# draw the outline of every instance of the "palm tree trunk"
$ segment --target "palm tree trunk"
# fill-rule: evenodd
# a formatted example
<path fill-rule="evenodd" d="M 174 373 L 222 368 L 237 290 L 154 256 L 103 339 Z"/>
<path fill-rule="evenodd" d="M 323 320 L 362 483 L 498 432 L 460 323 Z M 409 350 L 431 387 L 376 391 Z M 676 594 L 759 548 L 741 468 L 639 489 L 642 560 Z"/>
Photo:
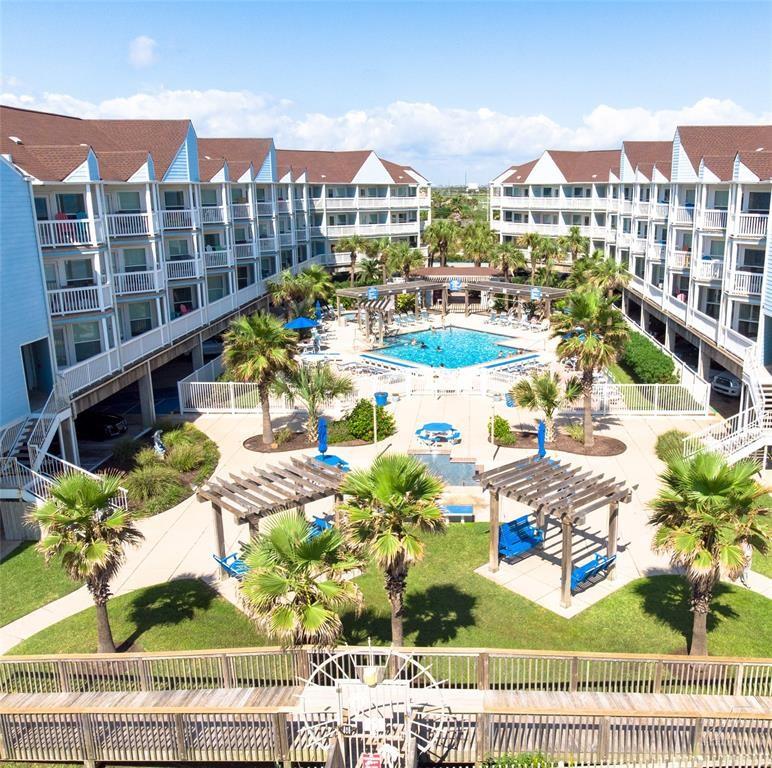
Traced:
<path fill-rule="evenodd" d="M 91 591 L 95 606 L 97 631 L 97 644 L 99 653 L 115 653 L 116 649 L 107 612 L 107 602 L 109 595 L 109 588 L 98 581 L 93 584 L 88 584 L 89 591 Z"/>
<path fill-rule="evenodd" d="M 692 584 L 690 601 L 693 614 L 693 623 L 691 643 L 688 655 L 697 656 L 708 656 L 707 631 L 707 619 L 710 608 L 710 604 L 712 597 L 712 590 L 697 584 Z"/>
<path fill-rule="evenodd" d="M 588 369 L 583 372 L 582 377 L 582 384 L 584 400 L 584 411 L 583 415 L 584 427 L 584 446 L 589 448 L 594 446 L 594 439 L 592 413 L 593 369 Z"/>
<path fill-rule="evenodd" d="M 270 393 L 267 385 L 260 385 L 258 389 L 259 393 L 262 415 L 262 441 L 264 445 L 271 445 L 274 441 L 274 437 L 271 420 L 270 411 Z"/>
<path fill-rule="evenodd" d="M 357 256 L 352 252 L 350 259 L 350 286 L 354 287 L 355 282 L 356 266 Z"/>
<path fill-rule="evenodd" d="M 555 426 L 554 419 L 550 417 L 545 417 L 544 421 L 545 423 L 545 442 L 550 443 L 554 442 L 555 438 Z"/>
<path fill-rule="evenodd" d="M 404 613 L 404 595 L 406 587 L 406 570 L 403 560 L 400 558 L 385 574 L 385 585 L 391 609 L 391 627 L 392 645 L 396 647 L 402 647 L 404 643 L 403 619 Z"/>
<path fill-rule="evenodd" d="M 387 262 L 384 260 L 381 261 L 382 277 L 382 283 L 386 285 L 387 279 Z"/>
<path fill-rule="evenodd" d="M 310 443 L 316 443 L 318 440 L 319 417 L 315 410 L 310 409 L 308 413 L 307 430 L 307 436 Z"/>

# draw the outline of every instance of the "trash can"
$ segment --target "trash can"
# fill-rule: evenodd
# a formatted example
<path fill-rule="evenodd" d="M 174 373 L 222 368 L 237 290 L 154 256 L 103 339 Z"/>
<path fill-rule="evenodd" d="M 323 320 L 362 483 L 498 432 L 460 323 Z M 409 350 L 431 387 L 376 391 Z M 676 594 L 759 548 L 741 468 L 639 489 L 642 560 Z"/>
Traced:
<path fill-rule="evenodd" d="M 388 392 L 375 392 L 374 395 L 376 406 L 381 407 L 388 405 Z"/>

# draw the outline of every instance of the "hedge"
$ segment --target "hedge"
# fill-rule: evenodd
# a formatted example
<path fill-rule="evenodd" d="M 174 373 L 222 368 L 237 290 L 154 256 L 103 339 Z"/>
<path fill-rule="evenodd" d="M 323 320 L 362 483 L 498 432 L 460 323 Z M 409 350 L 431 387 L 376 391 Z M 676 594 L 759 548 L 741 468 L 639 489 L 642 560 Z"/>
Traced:
<path fill-rule="evenodd" d="M 673 359 L 641 334 L 632 332 L 620 357 L 619 361 L 634 377 L 638 383 L 649 384 L 659 383 L 663 384 L 676 383 L 675 367 Z"/>

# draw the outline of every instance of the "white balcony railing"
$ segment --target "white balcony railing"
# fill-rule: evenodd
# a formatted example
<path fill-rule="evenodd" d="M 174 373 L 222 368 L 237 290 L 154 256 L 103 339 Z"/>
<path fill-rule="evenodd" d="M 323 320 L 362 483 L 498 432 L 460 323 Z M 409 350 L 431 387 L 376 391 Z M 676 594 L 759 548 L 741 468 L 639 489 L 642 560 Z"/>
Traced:
<path fill-rule="evenodd" d="M 296 230 L 296 239 L 299 240 L 307 240 L 308 236 L 308 231 L 304 228 L 300 228 Z"/>
<path fill-rule="evenodd" d="M 116 294 L 129 294 L 156 291 L 162 289 L 162 274 L 160 270 L 146 270 L 126 273 L 116 273 L 113 275 Z"/>
<path fill-rule="evenodd" d="M 258 216 L 271 216 L 273 213 L 273 206 L 271 202 L 259 202 L 256 204 Z"/>
<path fill-rule="evenodd" d="M 62 315 L 101 310 L 109 306 L 109 291 L 107 286 L 93 285 L 95 286 L 76 287 L 47 290 L 50 312 L 54 315 Z"/>
<path fill-rule="evenodd" d="M 272 237 L 260 237 L 259 240 L 259 246 L 261 251 L 275 251 L 277 247 L 276 242 L 276 238 Z"/>
<path fill-rule="evenodd" d="M 693 326 L 696 331 L 710 338 L 715 338 L 718 322 L 716 319 L 698 310 L 693 310 L 690 316 L 690 325 Z"/>
<path fill-rule="evenodd" d="M 151 214 L 144 212 L 142 213 L 122 213 L 108 214 L 106 217 L 107 221 L 108 231 L 111 237 L 138 236 L 145 236 L 151 233 Z"/>
<path fill-rule="evenodd" d="M 704 211 L 703 212 L 702 221 L 703 228 L 707 230 L 721 230 L 726 228 L 727 224 L 727 210 L 717 210 L 709 209 Z"/>
<path fill-rule="evenodd" d="M 306 203 L 304 199 L 295 199 L 294 202 L 294 207 L 295 211 L 300 211 L 305 210 L 306 206 Z"/>
<path fill-rule="evenodd" d="M 205 318 L 203 311 L 200 309 L 194 309 L 171 320 L 169 325 L 171 340 L 175 340 L 189 333 L 203 325 Z"/>
<path fill-rule="evenodd" d="M 761 295 L 763 274 L 758 273 L 754 273 L 742 271 L 736 271 L 731 274 L 729 289 L 733 294 L 748 295 Z"/>
<path fill-rule="evenodd" d="M 164 228 L 176 229 L 191 228 L 195 226 L 196 220 L 195 211 L 188 209 L 181 209 L 179 210 L 161 210 L 161 216 L 162 224 Z"/>
<path fill-rule="evenodd" d="M 44 247 L 83 245 L 99 242 L 103 240 L 100 222 L 88 219 L 78 219 L 66 220 L 46 220 L 37 222 L 40 243 Z"/>
<path fill-rule="evenodd" d="M 692 255 L 690 251 L 678 250 L 673 250 L 668 259 L 669 266 L 675 269 L 680 269 L 689 268 L 690 266 Z"/>
<path fill-rule="evenodd" d="M 691 269 L 691 273 L 695 279 L 705 281 L 714 281 L 721 280 L 723 275 L 723 261 L 716 259 L 695 259 Z"/>
<path fill-rule="evenodd" d="M 101 353 L 60 371 L 70 395 L 108 376 L 119 368 L 118 350 L 113 349 Z"/>
<path fill-rule="evenodd" d="M 205 266 L 208 268 L 220 268 L 227 267 L 232 265 L 232 261 L 230 257 L 230 251 L 226 249 L 206 251 L 204 253 Z"/>
<path fill-rule="evenodd" d="M 198 276 L 198 263 L 196 259 L 186 259 L 184 260 L 174 260 L 166 262 L 167 279 L 173 279 L 194 278 Z"/>
<path fill-rule="evenodd" d="M 650 217 L 654 220 L 663 220 L 667 218 L 669 213 L 669 205 L 666 203 L 656 203 L 650 205 Z"/>
<path fill-rule="evenodd" d="M 253 243 L 242 243 L 233 245 L 234 254 L 237 259 L 251 259 L 255 256 Z"/>
<path fill-rule="evenodd" d="M 276 206 L 278 212 L 283 213 L 288 213 L 290 210 L 290 204 L 288 200 L 277 200 Z"/>
<path fill-rule="evenodd" d="M 677 224 L 690 225 L 693 223 L 694 215 L 694 208 L 682 206 L 678 206 L 674 208 L 673 222 Z"/>
<path fill-rule="evenodd" d="M 281 246 L 291 246 L 293 241 L 291 232 L 284 232 L 279 234 L 279 242 Z"/>
<path fill-rule="evenodd" d="M 148 355 L 156 351 L 166 343 L 163 327 L 157 327 L 140 335 L 122 342 L 121 347 L 121 355 L 124 366 Z"/>
<path fill-rule="evenodd" d="M 738 235 L 756 237 L 760 238 L 766 236 L 768 225 L 768 216 L 761 214 L 747 214 L 743 213 L 738 216 L 735 232 Z"/>
<path fill-rule="evenodd" d="M 355 197 L 345 198 L 340 197 L 336 198 L 329 197 L 320 202 L 327 210 L 342 209 L 354 209 L 358 207 L 358 198 Z"/>
<path fill-rule="evenodd" d="M 238 203 L 231 205 L 231 211 L 233 219 L 250 219 L 252 216 L 251 207 L 249 203 Z"/>
<path fill-rule="evenodd" d="M 201 217 L 202 223 L 223 223 L 225 220 L 225 212 L 223 207 L 218 205 L 219 206 L 204 206 L 201 210 Z"/>
<path fill-rule="evenodd" d="M 326 227 L 326 231 L 329 236 L 337 237 L 354 235 L 357 228 L 355 224 L 349 224 L 347 225 L 329 225 Z"/>
<path fill-rule="evenodd" d="M 650 214 L 650 204 L 647 202 L 637 202 L 635 211 L 637 216 L 641 217 L 648 218 Z"/>
<path fill-rule="evenodd" d="M 635 237 L 632 242 L 631 249 L 634 253 L 646 253 L 648 244 L 647 238 Z"/>
<path fill-rule="evenodd" d="M 666 246 L 663 244 L 656 243 L 652 244 L 648 244 L 647 251 L 648 258 L 652 261 L 656 261 L 658 262 L 663 260 L 665 256 Z"/>

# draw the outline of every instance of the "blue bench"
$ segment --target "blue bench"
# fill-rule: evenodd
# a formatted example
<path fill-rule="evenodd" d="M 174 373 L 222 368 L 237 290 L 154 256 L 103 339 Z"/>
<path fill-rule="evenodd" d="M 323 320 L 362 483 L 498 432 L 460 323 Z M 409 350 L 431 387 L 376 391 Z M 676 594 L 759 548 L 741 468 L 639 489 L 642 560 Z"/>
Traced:
<path fill-rule="evenodd" d="M 594 559 L 582 565 L 572 569 L 571 582 L 571 591 L 574 592 L 584 582 L 608 570 L 615 562 L 616 555 L 609 557 L 596 554 Z"/>
<path fill-rule="evenodd" d="M 445 505 L 440 508 L 449 522 L 474 522 L 474 509 L 472 505 Z"/>
<path fill-rule="evenodd" d="M 544 541 L 544 532 L 532 525 L 527 515 L 499 526 L 499 554 L 505 558 L 510 558 L 528 551 Z"/>
<path fill-rule="evenodd" d="M 238 553 L 232 553 L 222 558 L 213 554 L 213 558 L 228 575 L 240 580 L 249 570 L 248 566 L 240 559 Z"/>
<path fill-rule="evenodd" d="M 333 524 L 325 518 L 316 516 L 311 523 L 310 538 L 315 538 L 325 531 L 333 528 Z"/>

